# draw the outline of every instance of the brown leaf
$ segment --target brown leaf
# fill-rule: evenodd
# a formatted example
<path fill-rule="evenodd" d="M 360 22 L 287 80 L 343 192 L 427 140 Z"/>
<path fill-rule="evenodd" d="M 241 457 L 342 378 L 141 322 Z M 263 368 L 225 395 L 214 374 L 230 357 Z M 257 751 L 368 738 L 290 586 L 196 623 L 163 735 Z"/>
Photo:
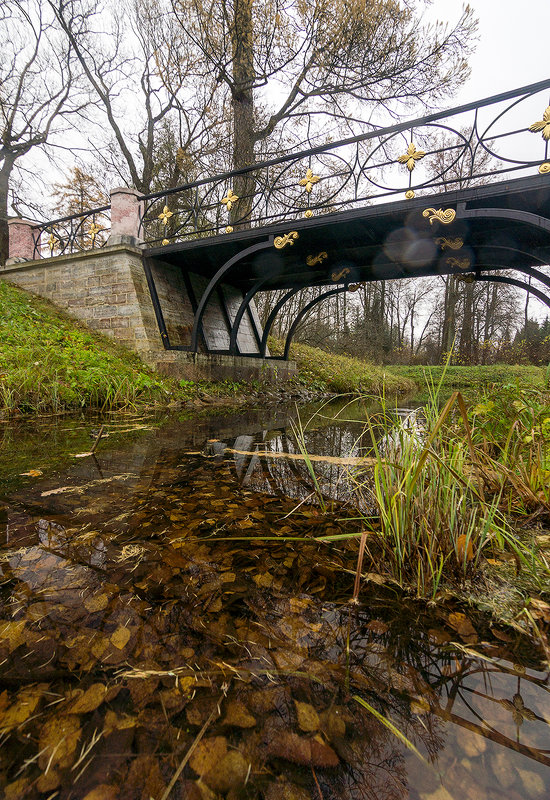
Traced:
<path fill-rule="evenodd" d="M 84 602 L 84 606 L 88 612 L 93 613 L 104 610 L 107 606 L 109 602 L 109 598 L 107 594 L 103 593 L 89 596 Z"/>
<path fill-rule="evenodd" d="M 73 762 L 81 731 L 79 717 L 75 715 L 61 717 L 55 717 L 47 721 L 41 728 L 38 748 L 40 752 L 39 765 L 42 770 L 57 766 L 62 769 L 70 766 Z"/>
<path fill-rule="evenodd" d="M 200 741 L 189 761 L 191 767 L 197 775 L 202 776 L 210 770 L 215 769 L 220 760 L 227 754 L 227 740 L 225 737 L 217 736 L 204 739 Z"/>
<path fill-rule="evenodd" d="M 542 619 L 546 622 L 550 622 L 550 605 L 539 598 L 535 598 L 531 597 L 529 601 L 529 609 L 531 613 L 534 617 L 538 619 Z"/>
<path fill-rule="evenodd" d="M 73 705 L 69 709 L 71 714 L 77 714 L 88 713 L 99 707 L 104 700 L 108 688 L 102 683 L 93 684 L 77 698 Z"/>
<path fill-rule="evenodd" d="M 127 627 L 119 626 L 111 636 L 110 639 L 111 643 L 116 647 L 121 650 L 125 648 L 131 637 L 130 631 Z"/>
<path fill-rule="evenodd" d="M 295 700 L 294 703 L 296 708 L 298 720 L 298 725 L 303 732 L 312 732 L 318 730 L 320 723 L 319 715 L 313 706 L 307 703 L 301 702 Z"/>
<path fill-rule="evenodd" d="M 466 616 L 466 615 L 460 612 L 452 612 L 448 617 L 448 623 L 459 635 L 462 639 L 468 643 L 473 643 L 478 641 L 477 633 L 470 620 Z"/>
<path fill-rule="evenodd" d="M 459 564 L 463 564 L 465 559 L 469 563 L 474 557 L 474 553 L 471 539 L 468 539 L 467 534 L 463 534 L 458 537 L 456 544 L 457 559 Z"/>
<path fill-rule="evenodd" d="M 389 626 L 384 622 L 380 620 L 372 619 L 366 626 L 366 628 L 376 635 L 381 635 L 385 633 L 389 630 Z"/>
<path fill-rule="evenodd" d="M 226 713 L 223 722 L 225 725 L 242 728 L 250 728 L 256 726 L 256 719 L 249 712 L 246 706 L 241 702 L 237 700 L 227 702 L 226 707 Z"/>
<path fill-rule="evenodd" d="M 118 788 L 110 784 L 100 784 L 87 793 L 83 799 L 84 800 L 117 800 L 118 796 Z"/>
<path fill-rule="evenodd" d="M 49 684 L 39 684 L 34 686 L 25 688 L 19 691 L 16 697 L 16 701 L 3 713 L 0 719 L 0 730 L 11 730 L 24 722 L 33 715 L 45 691 L 49 688 Z"/>
<path fill-rule="evenodd" d="M 323 768 L 334 767 L 338 765 L 339 761 L 338 757 L 331 747 L 315 739 L 311 739 L 289 732 L 281 732 L 274 735 L 268 743 L 267 748 L 269 755 L 299 764 Z"/>
<path fill-rule="evenodd" d="M 218 792 L 226 793 L 232 789 L 237 789 L 243 786 L 249 773 L 250 767 L 250 762 L 246 760 L 242 754 L 235 749 L 226 753 L 218 763 L 209 771 L 203 777 L 204 782 L 210 787 Z"/>

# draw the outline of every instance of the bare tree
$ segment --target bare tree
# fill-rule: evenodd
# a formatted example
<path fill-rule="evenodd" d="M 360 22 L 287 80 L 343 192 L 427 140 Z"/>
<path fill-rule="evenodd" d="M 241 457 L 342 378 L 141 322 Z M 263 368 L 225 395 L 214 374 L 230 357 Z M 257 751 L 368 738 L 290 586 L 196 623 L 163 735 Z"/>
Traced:
<path fill-rule="evenodd" d="M 43 146 L 69 127 L 69 116 L 81 112 L 83 99 L 76 84 L 73 54 L 66 41 L 60 38 L 55 18 L 49 11 L 47 5 L 39 0 L 4 0 L 0 7 L 0 263 L 8 256 L 8 228 L 7 224 L 11 187 L 18 162 L 32 150 Z"/>
<path fill-rule="evenodd" d="M 467 59 L 475 27 L 471 10 L 466 6 L 457 24 L 450 28 L 440 25 L 423 25 L 415 3 L 392 0 L 261 0 L 172 0 L 185 39 L 190 39 L 217 78 L 221 90 L 229 93 L 232 109 L 232 167 L 237 169 L 254 163 L 260 143 L 263 153 L 279 151 L 285 138 L 288 148 L 295 147 L 302 122 L 320 119 L 312 130 L 325 139 L 342 126 L 367 121 L 377 107 L 395 114 L 397 109 L 421 103 L 431 105 L 455 90 L 468 74 Z"/>
<path fill-rule="evenodd" d="M 75 53 L 101 114 L 92 113 L 93 135 L 89 137 L 89 145 L 103 163 L 120 182 L 126 183 L 145 193 L 162 188 L 169 188 L 198 176 L 208 154 L 212 155 L 221 145 L 215 134 L 222 126 L 223 113 L 214 96 L 216 83 L 209 77 L 204 64 L 179 36 L 179 29 L 169 4 L 163 0 L 121 0 L 115 12 L 110 5 L 99 0 L 47 0 Z M 111 133 L 110 142 L 105 142 L 105 126 Z M 156 185 L 160 174 L 164 185 Z"/>

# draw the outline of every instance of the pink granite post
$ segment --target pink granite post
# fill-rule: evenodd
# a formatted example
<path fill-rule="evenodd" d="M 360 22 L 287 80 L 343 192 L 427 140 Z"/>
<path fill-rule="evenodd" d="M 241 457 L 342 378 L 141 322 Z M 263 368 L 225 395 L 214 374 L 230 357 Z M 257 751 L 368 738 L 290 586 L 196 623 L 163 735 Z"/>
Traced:
<path fill-rule="evenodd" d="M 140 193 L 136 190 L 125 187 L 117 187 L 111 191 L 111 232 L 107 244 L 111 245 L 120 244 L 131 244 L 135 245 L 141 243 L 140 232 L 140 221 L 143 203 L 140 199 Z"/>
<path fill-rule="evenodd" d="M 25 260 L 33 260 L 36 258 L 35 247 L 40 234 L 36 227 L 36 223 L 25 219 L 17 218 L 8 219 L 9 241 L 9 256 L 7 264 Z"/>

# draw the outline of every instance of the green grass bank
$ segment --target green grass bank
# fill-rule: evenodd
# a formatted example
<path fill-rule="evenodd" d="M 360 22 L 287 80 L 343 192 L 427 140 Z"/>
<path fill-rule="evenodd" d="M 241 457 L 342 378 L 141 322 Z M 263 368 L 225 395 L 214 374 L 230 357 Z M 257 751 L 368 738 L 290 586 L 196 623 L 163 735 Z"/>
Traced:
<path fill-rule="evenodd" d="M 391 365 L 391 371 L 395 375 L 412 381 L 419 387 L 419 399 L 428 399 L 427 385 L 441 385 L 439 395 L 441 400 L 445 400 L 455 391 L 460 391 L 467 399 L 474 399 L 488 388 L 511 385 L 521 388 L 543 388 L 548 385 L 550 378 L 550 368 L 525 365 L 496 364 L 492 365 L 451 366 Z"/>

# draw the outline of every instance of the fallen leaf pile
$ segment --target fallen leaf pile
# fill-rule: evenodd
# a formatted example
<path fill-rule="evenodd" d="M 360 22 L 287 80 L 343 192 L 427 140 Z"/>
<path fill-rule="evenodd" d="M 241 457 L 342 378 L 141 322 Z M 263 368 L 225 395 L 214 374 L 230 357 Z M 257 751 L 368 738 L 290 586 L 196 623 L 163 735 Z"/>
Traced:
<path fill-rule="evenodd" d="M 269 491 L 251 491 L 230 459 L 186 456 L 174 450 L 138 467 L 141 458 L 104 464 L 104 475 L 78 482 L 82 461 L 57 493 L 51 481 L 11 498 L 7 539 L 0 549 L 0 789 L 7 800 L 184 800 L 310 800 L 355 800 L 359 797 L 405 800 L 417 759 L 388 726 L 353 698 L 360 697 L 388 720 L 429 759 L 441 760 L 416 777 L 418 798 L 474 797 L 483 773 L 497 780 L 496 746 L 481 723 L 469 726 L 465 740 L 444 726 L 452 715 L 469 721 L 472 702 L 505 739 L 514 744 L 520 711 L 525 745 L 544 764 L 546 724 L 536 705 L 548 687 L 523 668 L 497 664 L 511 644 L 498 637 L 489 650 L 469 652 L 485 635 L 462 612 L 453 612 L 431 629 L 396 606 L 379 603 L 352 610 L 349 604 L 356 547 L 316 543 L 312 537 L 343 532 L 349 523 L 304 503 L 299 509 L 272 484 Z M 520 762 L 510 778 L 509 796 L 539 800 L 537 769 L 524 776 Z M 525 707 L 516 699 L 501 703 L 504 686 L 514 699 L 519 676 L 525 685 Z M 542 623 L 548 610 L 543 600 L 533 601 L 532 611 Z M 487 687 L 490 672 L 500 677 L 494 699 Z M 460 640 L 464 653 L 448 642 Z"/>

